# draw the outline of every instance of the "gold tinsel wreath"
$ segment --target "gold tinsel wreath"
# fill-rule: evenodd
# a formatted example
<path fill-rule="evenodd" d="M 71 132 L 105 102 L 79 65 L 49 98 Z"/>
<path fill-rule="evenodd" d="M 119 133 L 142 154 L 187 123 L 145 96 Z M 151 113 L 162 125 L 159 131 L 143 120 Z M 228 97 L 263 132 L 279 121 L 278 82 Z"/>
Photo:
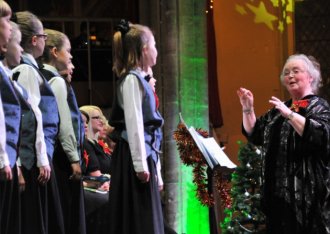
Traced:
<path fill-rule="evenodd" d="M 173 136 L 176 141 L 180 156 L 181 160 L 185 165 L 193 167 L 193 182 L 197 185 L 196 191 L 196 195 L 198 199 L 203 205 L 210 206 L 214 206 L 214 199 L 213 194 L 208 193 L 207 176 L 207 172 L 206 174 L 207 166 L 206 161 L 193 139 L 184 123 L 179 123 L 175 131 Z M 229 183 L 222 178 L 222 174 L 217 170 L 214 171 L 213 178 L 215 181 L 216 188 L 219 195 L 222 200 L 223 207 L 231 207 L 231 199 L 229 194 L 230 190 Z M 210 135 L 207 132 L 201 129 L 196 129 L 197 132 L 202 136 L 206 138 Z"/>

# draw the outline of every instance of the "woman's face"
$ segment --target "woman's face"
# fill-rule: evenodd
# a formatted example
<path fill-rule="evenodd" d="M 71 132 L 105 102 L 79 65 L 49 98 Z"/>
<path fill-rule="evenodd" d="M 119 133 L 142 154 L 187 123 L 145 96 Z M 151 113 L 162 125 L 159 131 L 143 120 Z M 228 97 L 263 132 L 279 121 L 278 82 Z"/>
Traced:
<path fill-rule="evenodd" d="M 7 44 L 9 40 L 11 35 L 12 27 L 10 24 L 10 19 L 11 15 L 7 15 L 9 16 L 1 17 L 0 18 L 0 46 L 3 46 Z"/>
<path fill-rule="evenodd" d="M 81 114 L 83 121 L 84 128 L 85 132 L 85 136 L 87 136 L 88 130 L 88 122 L 87 117 L 83 114 Z"/>
<path fill-rule="evenodd" d="M 15 67 L 20 64 L 21 54 L 22 56 L 23 49 L 20 44 L 21 40 L 21 32 L 19 31 L 15 32 L 17 33 L 16 37 L 15 37 L 11 39 L 10 40 L 7 45 L 7 50 L 5 55 L 7 63 L 9 67 Z"/>
<path fill-rule="evenodd" d="M 93 110 L 91 113 L 90 119 L 92 128 L 95 135 L 98 132 L 102 130 L 103 126 L 102 118 L 101 113 L 97 110 Z"/>
<path fill-rule="evenodd" d="M 103 126 L 101 130 L 99 132 L 99 138 L 101 139 L 105 139 L 106 137 L 107 125 L 105 124 L 103 124 Z"/>
<path fill-rule="evenodd" d="M 70 64 L 69 62 L 67 69 L 67 74 L 66 79 L 70 84 L 72 80 L 72 76 L 74 68 L 75 68 L 72 62 L 70 60 Z"/>
<path fill-rule="evenodd" d="M 59 74 L 63 77 L 65 78 L 68 83 L 71 83 L 72 79 L 73 71 L 75 68 L 73 64 L 72 65 L 72 61 L 70 61 L 70 63 L 68 65 L 66 69 L 59 71 Z"/>
<path fill-rule="evenodd" d="M 153 35 L 150 32 L 149 40 L 148 42 L 143 49 L 143 60 L 144 58 L 143 64 L 144 66 L 151 67 L 155 65 L 156 64 L 158 52 L 157 52 L 155 40 Z"/>
<path fill-rule="evenodd" d="M 307 71 L 305 63 L 301 60 L 291 60 L 285 65 L 284 70 L 284 77 L 283 82 L 289 93 L 293 96 L 295 96 L 301 98 L 306 95 L 312 93 L 312 89 L 311 84 L 313 80 L 309 73 Z"/>
<path fill-rule="evenodd" d="M 44 32 L 42 23 L 40 22 L 39 21 L 40 27 L 38 28 L 40 28 L 39 32 L 32 37 L 34 47 L 33 51 L 33 55 L 35 59 L 36 58 L 40 57 L 43 53 L 45 45 L 45 41 L 47 40 L 47 36 Z"/>
<path fill-rule="evenodd" d="M 56 51 L 56 55 L 57 60 L 56 61 L 56 66 L 57 70 L 61 71 L 65 69 L 68 69 L 71 63 L 72 58 L 71 51 L 71 46 L 70 41 L 66 38 L 65 37 L 62 48 L 57 48 Z"/>

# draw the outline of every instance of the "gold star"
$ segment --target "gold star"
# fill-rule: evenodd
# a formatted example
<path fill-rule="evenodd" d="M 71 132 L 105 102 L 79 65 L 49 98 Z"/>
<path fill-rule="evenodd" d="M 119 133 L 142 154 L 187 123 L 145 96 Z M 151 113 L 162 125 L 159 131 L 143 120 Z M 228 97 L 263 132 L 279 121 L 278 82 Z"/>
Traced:
<path fill-rule="evenodd" d="M 288 3 L 286 7 L 286 11 L 291 12 L 293 12 L 293 0 L 288 0 Z"/>
<path fill-rule="evenodd" d="M 286 18 L 286 22 L 287 24 L 291 24 L 292 22 L 292 20 L 290 16 L 287 16 Z"/>
<path fill-rule="evenodd" d="M 244 7 L 240 5 L 236 4 L 235 6 L 235 10 L 238 12 L 240 13 L 238 14 L 244 15 L 248 14 L 247 13 Z"/>
<path fill-rule="evenodd" d="M 279 21 L 278 29 L 282 34 L 284 30 L 284 26 L 283 21 Z"/>
<path fill-rule="evenodd" d="M 263 2 L 260 2 L 259 6 L 257 7 L 247 3 L 247 6 L 255 15 L 254 23 L 265 23 L 269 29 L 273 30 L 273 26 L 272 21 L 278 20 L 277 19 L 277 17 L 267 12 L 267 10 Z"/>
<path fill-rule="evenodd" d="M 270 0 L 272 3 L 274 7 L 278 7 L 279 5 L 279 0 Z"/>

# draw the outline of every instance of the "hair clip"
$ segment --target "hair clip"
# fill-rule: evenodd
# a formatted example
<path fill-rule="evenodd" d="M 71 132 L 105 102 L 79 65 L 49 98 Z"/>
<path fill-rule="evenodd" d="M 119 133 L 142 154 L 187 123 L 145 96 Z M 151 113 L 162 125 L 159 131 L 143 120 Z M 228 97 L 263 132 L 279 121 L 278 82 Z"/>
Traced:
<path fill-rule="evenodd" d="M 130 28 L 129 26 L 129 22 L 127 20 L 123 19 L 121 19 L 119 23 L 115 28 L 116 31 L 120 31 L 121 32 L 123 36 L 128 32 Z"/>

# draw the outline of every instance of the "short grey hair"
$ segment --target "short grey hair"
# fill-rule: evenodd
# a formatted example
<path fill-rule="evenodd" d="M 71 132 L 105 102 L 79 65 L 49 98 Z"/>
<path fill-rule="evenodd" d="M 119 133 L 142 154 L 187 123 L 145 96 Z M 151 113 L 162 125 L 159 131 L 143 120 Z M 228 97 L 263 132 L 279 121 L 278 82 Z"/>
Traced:
<path fill-rule="evenodd" d="M 313 79 L 311 86 L 313 93 L 317 94 L 321 85 L 322 80 L 320 68 L 320 65 L 317 60 L 313 57 L 309 57 L 303 54 L 296 54 L 289 56 L 284 65 L 283 68 L 280 78 L 282 83 L 283 83 L 284 79 L 284 71 L 286 64 L 294 60 L 299 60 L 303 62 L 305 66 L 306 71 L 308 72 Z"/>

